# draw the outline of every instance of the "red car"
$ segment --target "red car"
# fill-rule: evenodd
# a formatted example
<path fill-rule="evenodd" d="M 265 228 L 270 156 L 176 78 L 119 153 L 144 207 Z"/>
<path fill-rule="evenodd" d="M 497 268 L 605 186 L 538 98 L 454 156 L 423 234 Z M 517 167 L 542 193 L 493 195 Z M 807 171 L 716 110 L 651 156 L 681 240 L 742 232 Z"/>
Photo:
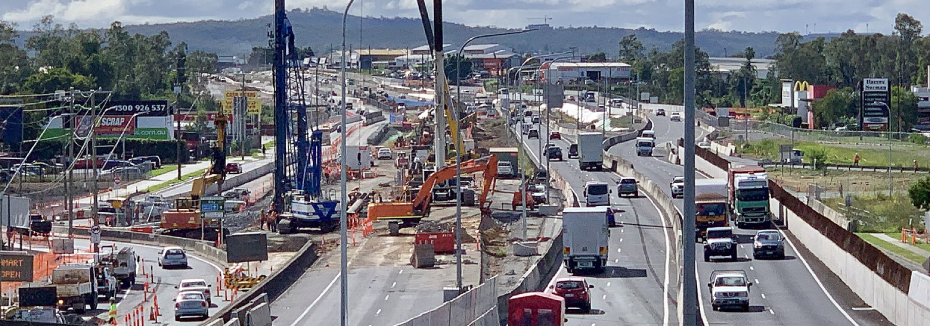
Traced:
<path fill-rule="evenodd" d="M 238 174 L 242 173 L 242 165 L 239 163 L 228 163 L 226 166 L 226 173 L 233 174 Z"/>
<path fill-rule="evenodd" d="M 551 132 L 549 136 L 550 141 L 551 140 L 554 139 L 558 139 L 561 140 L 561 136 L 560 132 Z"/>
<path fill-rule="evenodd" d="M 587 284 L 583 278 L 571 277 L 568 278 L 560 278 L 553 284 L 549 286 L 549 292 L 564 298 L 565 300 L 565 307 L 575 307 L 580 308 L 583 313 L 589 313 L 591 309 L 590 289 L 594 286 Z"/>

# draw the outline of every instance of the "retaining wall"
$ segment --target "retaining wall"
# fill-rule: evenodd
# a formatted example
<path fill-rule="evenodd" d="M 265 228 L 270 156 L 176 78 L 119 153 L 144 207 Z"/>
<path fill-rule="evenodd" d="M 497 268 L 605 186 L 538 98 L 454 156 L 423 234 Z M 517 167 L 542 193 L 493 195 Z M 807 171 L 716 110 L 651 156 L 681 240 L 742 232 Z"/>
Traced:
<path fill-rule="evenodd" d="M 156 246 L 175 246 L 183 248 L 187 251 L 192 251 L 198 256 L 205 258 L 222 265 L 226 265 L 226 254 L 225 250 L 213 247 L 209 242 L 185 238 L 164 235 L 143 233 L 105 229 L 101 229 L 101 239 L 104 240 L 118 242 L 124 242 Z M 66 236 L 68 231 L 66 226 L 53 226 L 53 233 Z M 75 228 L 75 237 L 89 238 L 89 233 L 85 234 L 90 229 L 81 229 Z"/>

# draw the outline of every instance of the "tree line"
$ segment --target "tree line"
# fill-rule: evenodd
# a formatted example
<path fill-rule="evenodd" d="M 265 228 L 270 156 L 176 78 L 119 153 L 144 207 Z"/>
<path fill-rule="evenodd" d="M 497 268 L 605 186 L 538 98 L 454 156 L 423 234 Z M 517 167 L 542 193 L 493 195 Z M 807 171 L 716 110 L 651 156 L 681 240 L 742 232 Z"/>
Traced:
<path fill-rule="evenodd" d="M 927 66 L 930 62 L 930 36 L 921 36 L 922 24 L 911 16 L 901 13 L 895 19 L 894 31 L 891 35 L 875 34 L 859 34 L 850 30 L 831 40 L 820 37 L 807 41 L 797 32 L 779 34 L 775 42 L 776 52 L 771 58 L 776 61 L 765 78 L 758 78 L 756 70 L 749 62 L 756 57 L 752 46 L 733 56 L 747 59 L 739 70 L 728 73 L 713 72 L 706 53 L 696 46 L 696 106 L 701 107 L 764 107 L 781 101 L 780 79 L 791 79 L 815 84 L 834 85 L 836 89 L 828 91 L 824 99 L 813 105 L 816 126 L 823 128 L 842 123 L 854 123 L 858 114 L 858 97 L 855 86 L 864 78 L 887 78 L 892 85 L 891 130 L 908 131 L 916 121 L 917 99 L 910 91 L 910 86 L 919 84 L 927 79 Z M 654 48 L 647 52 L 634 33 L 619 40 L 619 60 L 632 65 L 632 78 L 639 82 L 639 88 L 666 103 L 683 103 L 684 43 L 678 40 L 669 52 L 660 52 Z M 617 85 L 614 89 L 625 95 L 633 84 Z"/>

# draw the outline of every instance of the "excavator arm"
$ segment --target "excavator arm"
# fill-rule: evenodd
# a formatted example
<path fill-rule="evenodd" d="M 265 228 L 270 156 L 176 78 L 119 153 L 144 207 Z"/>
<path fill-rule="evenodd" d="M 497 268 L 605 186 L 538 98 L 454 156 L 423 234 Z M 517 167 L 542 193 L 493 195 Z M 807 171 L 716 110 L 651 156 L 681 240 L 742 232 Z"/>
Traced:
<path fill-rule="evenodd" d="M 216 145 L 212 149 L 211 166 L 206 170 L 202 176 L 194 179 L 190 195 L 193 200 L 198 201 L 205 193 L 207 187 L 224 179 L 226 166 L 225 161 L 225 140 L 226 136 L 225 131 L 227 120 L 225 114 L 217 114 L 214 122 L 217 132 L 217 138 Z"/>
<path fill-rule="evenodd" d="M 414 210 L 419 211 L 424 211 L 429 205 L 433 187 L 437 184 L 451 179 L 455 177 L 456 167 L 454 166 L 448 166 L 432 174 L 425 180 L 412 203 Z M 492 156 L 466 161 L 461 164 L 461 173 L 472 173 L 481 171 L 485 171 L 485 178 L 488 179 L 488 170 L 490 165 L 490 161 L 495 161 L 493 168 L 496 176 L 496 159 Z M 485 182 L 485 190 L 489 183 Z M 484 189 L 483 196 L 487 193 Z"/>

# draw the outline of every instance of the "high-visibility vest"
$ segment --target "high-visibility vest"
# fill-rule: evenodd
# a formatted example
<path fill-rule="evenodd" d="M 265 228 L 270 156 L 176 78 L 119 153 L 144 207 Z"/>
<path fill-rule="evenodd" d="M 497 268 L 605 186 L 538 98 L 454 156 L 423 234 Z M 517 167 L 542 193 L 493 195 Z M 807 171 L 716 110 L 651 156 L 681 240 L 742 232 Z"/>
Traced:
<path fill-rule="evenodd" d="M 108 320 L 115 322 L 117 315 L 117 306 L 115 303 L 111 303 L 110 306 L 108 316 Z"/>

